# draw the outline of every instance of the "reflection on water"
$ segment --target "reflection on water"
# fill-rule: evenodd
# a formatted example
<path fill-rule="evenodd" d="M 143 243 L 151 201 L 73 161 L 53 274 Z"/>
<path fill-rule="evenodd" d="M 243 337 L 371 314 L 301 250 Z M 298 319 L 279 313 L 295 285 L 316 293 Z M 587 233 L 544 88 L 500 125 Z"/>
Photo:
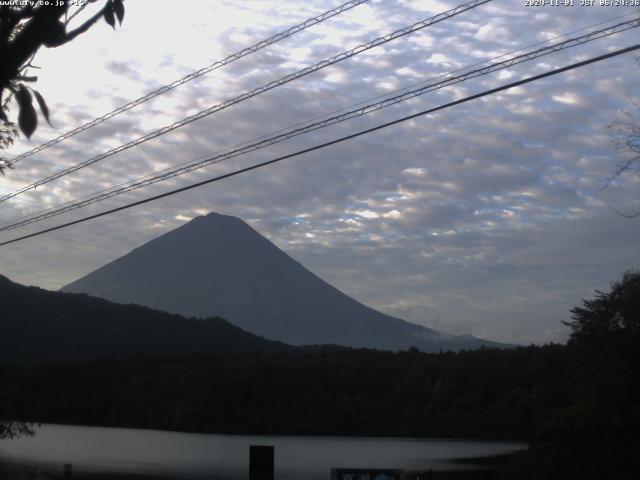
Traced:
<path fill-rule="evenodd" d="M 524 448 L 522 444 L 502 442 L 459 441 L 435 439 L 278 436 L 253 436 L 196 434 L 130 429 L 51 425 L 44 425 L 38 428 L 34 437 L 0 441 L 0 459 L 33 464 L 59 471 L 64 463 L 72 463 L 74 472 L 114 472 L 136 474 L 161 474 L 182 478 L 203 477 L 236 480 L 248 479 L 249 445 L 275 445 L 276 478 L 283 479 L 315 480 L 328 479 L 331 467 L 356 467 L 422 470 L 452 466 L 448 461 L 459 458 L 482 457 L 512 452 Z"/>

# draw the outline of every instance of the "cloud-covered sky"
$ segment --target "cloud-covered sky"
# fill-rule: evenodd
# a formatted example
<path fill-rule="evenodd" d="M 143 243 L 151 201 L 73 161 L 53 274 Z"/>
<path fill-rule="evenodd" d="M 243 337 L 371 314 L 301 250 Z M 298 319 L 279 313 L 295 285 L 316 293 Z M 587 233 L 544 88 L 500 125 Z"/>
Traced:
<path fill-rule="evenodd" d="M 16 281 L 56 289 L 199 215 L 212 211 L 239 216 L 325 280 L 364 303 L 389 314 L 444 331 L 524 344 L 566 340 L 569 310 L 631 268 L 640 268 L 640 218 L 628 219 L 615 212 L 640 212 L 640 180 L 637 174 L 624 175 L 602 188 L 621 160 L 613 147 L 610 124 L 636 108 L 632 99 L 640 97 L 640 66 L 631 53 L 597 64 L 477 100 L 268 167 L 77 226 L 0 248 L 0 273 Z M 0 222 L 4 224 L 28 214 L 220 150 L 501 55 L 578 30 L 577 35 L 640 15 L 634 8 L 593 6 L 526 6 L 524 0 L 497 0 L 265 93 L 1 204 Z M 340 1 L 134 1 L 126 2 L 126 20 L 115 32 L 103 22 L 71 44 L 37 54 L 38 84 L 52 111 L 53 128 L 42 123 L 30 141 L 20 139 L 8 153 L 14 156 L 180 77 L 335 6 Z M 458 0 L 374 0 L 202 77 L 21 162 L 0 181 L 0 193 L 8 193 L 52 173 L 379 36 L 457 6 Z M 639 29 L 635 29 L 444 89 L 370 115 L 309 134 L 53 219 L 0 235 L 2 241 L 317 144 L 509 82 L 636 43 Z"/>

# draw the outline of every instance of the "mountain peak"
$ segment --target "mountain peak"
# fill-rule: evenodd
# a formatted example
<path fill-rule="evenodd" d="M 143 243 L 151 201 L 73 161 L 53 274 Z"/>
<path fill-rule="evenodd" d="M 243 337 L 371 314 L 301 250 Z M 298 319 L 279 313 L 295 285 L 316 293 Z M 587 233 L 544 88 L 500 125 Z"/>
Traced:
<path fill-rule="evenodd" d="M 232 215 L 228 215 L 215 212 L 209 212 L 208 214 L 195 217 L 192 221 L 198 220 L 200 219 L 210 221 L 239 221 L 245 223 L 241 219 L 237 217 Z"/>
<path fill-rule="evenodd" d="M 182 230 L 189 230 L 194 227 L 215 228 L 219 228 L 224 229 L 242 226 L 250 228 L 248 224 L 241 219 L 235 216 L 217 213 L 215 212 L 211 212 L 205 215 L 200 215 L 193 218 L 173 231 Z"/>
<path fill-rule="evenodd" d="M 205 216 L 196 217 L 182 226 L 155 239 L 88 275 L 64 287 L 62 291 L 86 293 L 120 303 L 135 303 L 189 317 L 220 316 L 249 331 L 264 337 L 296 345 L 333 343 L 339 345 L 397 350 L 415 346 L 424 350 L 475 348 L 481 345 L 497 345 L 470 337 L 443 335 L 430 329 L 389 316 L 368 307 L 347 296 L 315 275 L 293 259 L 239 218 L 212 212 Z"/>
<path fill-rule="evenodd" d="M 185 223 L 178 228 L 183 228 L 195 224 L 212 224 L 230 222 L 240 222 L 245 223 L 237 217 L 231 215 L 227 215 L 214 212 L 207 213 L 209 214 L 195 216 Z"/>

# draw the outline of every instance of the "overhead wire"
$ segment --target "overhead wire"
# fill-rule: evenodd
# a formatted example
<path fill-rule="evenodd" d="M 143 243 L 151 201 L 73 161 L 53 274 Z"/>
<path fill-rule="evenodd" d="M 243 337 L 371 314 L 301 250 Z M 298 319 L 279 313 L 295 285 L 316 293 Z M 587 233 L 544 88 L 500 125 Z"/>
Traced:
<path fill-rule="evenodd" d="M 270 146 L 300 135 L 371 113 L 445 87 L 457 84 L 473 78 L 485 75 L 556 52 L 571 48 L 634 28 L 640 27 L 640 17 L 579 36 L 498 62 L 492 63 L 482 68 L 472 70 L 457 76 L 443 75 L 444 79 L 438 82 L 424 83 L 418 88 L 400 93 L 394 96 L 388 96 L 382 101 L 366 104 L 358 108 L 305 125 L 297 128 L 281 130 L 274 136 L 260 137 L 259 141 L 231 150 L 225 149 L 206 156 L 202 156 L 178 167 L 169 168 L 155 174 L 150 174 L 133 181 L 88 196 L 82 197 L 66 204 L 28 217 L 0 227 L 0 231 L 7 231 L 50 218 L 135 190 L 232 158 Z"/>
<path fill-rule="evenodd" d="M 370 101 L 388 97 L 393 94 L 405 91 L 427 82 L 432 81 L 502 58 L 518 53 L 539 45 L 543 45 L 567 36 L 637 14 L 634 12 L 630 12 L 620 15 L 561 34 L 542 41 L 536 42 L 484 60 L 458 68 L 425 80 L 411 84 L 386 94 L 380 95 L 366 99 L 331 112 L 316 116 L 281 129 L 244 141 L 240 143 L 205 154 L 159 171 L 151 172 L 142 176 L 81 196 L 69 201 L 30 213 L 29 215 L 39 215 L 82 200 L 149 178 L 155 175 L 165 173 L 175 168 L 193 163 L 213 155 L 234 149 L 269 137 L 323 118 L 346 111 L 351 108 L 363 105 Z M 1 231 L 10 224 L 4 224 L 0 226 Z M 21 217 L 18 222 L 27 217 Z"/>
<path fill-rule="evenodd" d="M 395 31 L 358 46 L 281 78 L 270 82 L 262 86 L 192 115 L 174 123 L 156 130 L 134 140 L 48 176 L 18 190 L 0 197 L 0 202 L 6 201 L 28 191 L 89 166 L 118 153 L 129 149 L 181 127 L 246 100 L 325 68 L 355 56 L 361 53 L 453 17 L 487 3 L 493 0 L 473 0 L 447 11 Z"/>
<path fill-rule="evenodd" d="M 317 16 L 308 19 L 301 23 L 241 50 L 170 83 L 162 86 L 134 100 L 61 135 L 51 140 L 17 156 L 6 162 L 7 166 L 12 166 L 20 161 L 59 143 L 67 139 L 104 122 L 120 114 L 170 91 L 182 85 L 244 57 L 292 36 L 297 33 L 369 1 L 370 0 L 351 0 L 333 9 L 327 11 Z"/>
<path fill-rule="evenodd" d="M 435 107 L 431 108 L 345 136 L 266 161 L 237 170 L 167 192 L 105 211 L 19 237 L 0 243 L 0 247 L 55 231 L 108 215 L 167 197 L 202 186 L 254 170 L 333 145 L 337 144 L 395 125 L 477 99 L 552 76 L 640 49 L 640 43 L 579 62 L 551 70 L 472 95 Z"/>

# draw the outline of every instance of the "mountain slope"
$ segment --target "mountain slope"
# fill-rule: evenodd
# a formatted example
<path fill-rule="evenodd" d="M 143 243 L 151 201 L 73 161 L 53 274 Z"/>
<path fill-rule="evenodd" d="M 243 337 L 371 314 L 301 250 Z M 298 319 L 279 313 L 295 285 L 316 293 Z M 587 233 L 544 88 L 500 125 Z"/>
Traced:
<path fill-rule="evenodd" d="M 161 354 L 210 353 L 235 353 L 276 352 L 292 348 L 251 334 L 220 318 L 209 318 L 205 320 L 181 317 L 135 305 L 120 305 L 103 299 L 82 295 L 48 291 L 35 287 L 27 287 L 12 282 L 0 275 L 0 361 L 20 362 L 109 357 L 138 353 Z"/>
<path fill-rule="evenodd" d="M 380 313 L 352 299 L 316 276 L 238 218 L 211 213 L 205 217 L 198 217 L 177 229 L 151 241 L 88 275 L 64 287 L 62 291 L 87 293 L 121 303 L 135 303 L 182 315 L 200 317 L 218 315 L 245 329 L 262 336 L 296 345 L 330 343 L 341 345 L 395 350 L 416 346 L 424 351 L 455 350 L 500 345 L 471 337 L 448 335 Z"/>

